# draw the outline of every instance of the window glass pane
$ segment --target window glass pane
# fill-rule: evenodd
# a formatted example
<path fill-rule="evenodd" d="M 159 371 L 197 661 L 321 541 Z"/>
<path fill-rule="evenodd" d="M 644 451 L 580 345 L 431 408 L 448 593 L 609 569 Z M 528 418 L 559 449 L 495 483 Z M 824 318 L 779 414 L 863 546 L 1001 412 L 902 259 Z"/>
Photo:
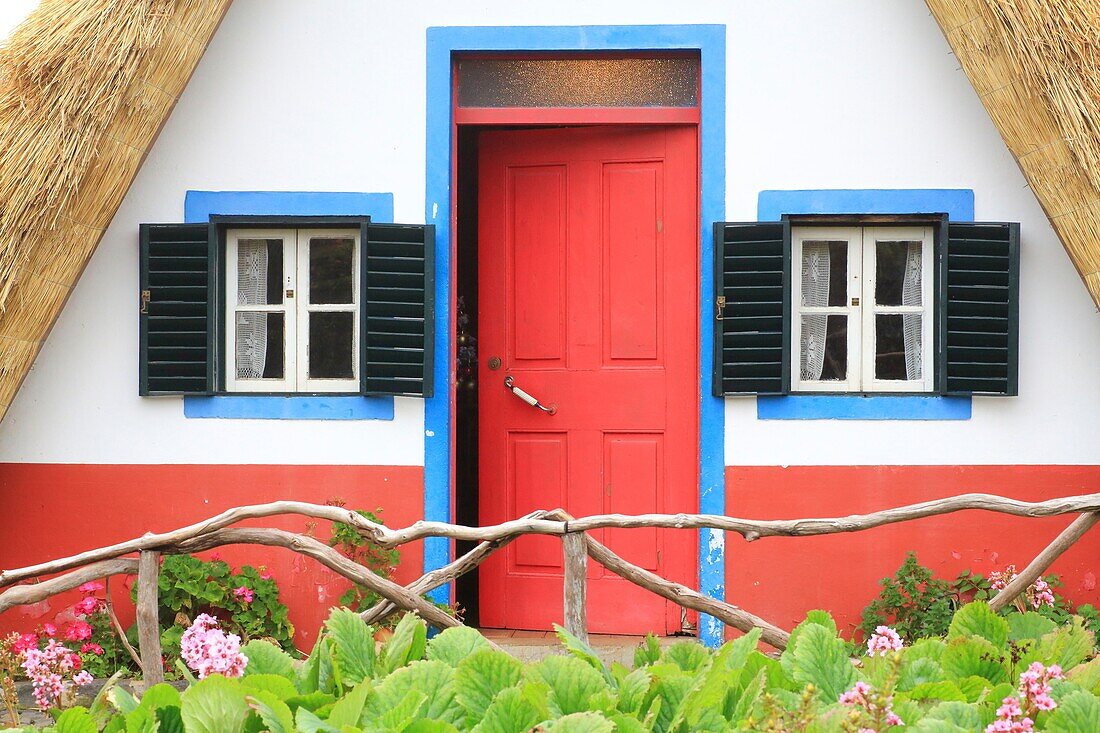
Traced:
<path fill-rule="evenodd" d="M 801 300 L 803 306 L 845 306 L 847 293 L 847 241 L 830 241 L 808 240 L 802 243 Z"/>
<path fill-rule="evenodd" d="M 279 239 L 240 239 L 237 243 L 237 305 L 258 305 L 279 304 L 283 303 L 283 241 Z"/>
<path fill-rule="evenodd" d="M 802 314 L 801 319 L 801 365 L 800 372 L 802 381 L 824 381 L 847 380 L 847 330 L 848 316 L 843 314 Z"/>
<path fill-rule="evenodd" d="M 244 311 L 235 313 L 235 362 L 237 379 L 282 379 L 284 375 L 284 312 L 250 312 Z"/>
<path fill-rule="evenodd" d="M 473 58 L 460 60 L 458 64 L 458 104 L 462 107 L 693 107 L 698 105 L 699 57 L 615 58 L 554 58 Z"/>
<path fill-rule="evenodd" d="M 876 246 L 876 267 L 875 302 L 879 305 L 891 305 L 921 306 L 922 302 L 922 243 L 918 241 L 877 241 Z"/>
<path fill-rule="evenodd" d="M 922 380 L 922 313 L 910 314 L 875 314 L 875 378 L 882 380 Z"/>
<path fill-rule="evenodd" d="M 354 238 L 311 238 L 309 250 L 309 303 L 314 304 L 353 304 L 353 266 Z"/>
<path fill-rule="evenodd" d="M 354 377 L 353 360 L 353 337 L 354 313 L 345 311 L 337 312 L 315 312 L 308 313 L 309 323 L 308 371 L 310 379 L 350 379 Z"/>

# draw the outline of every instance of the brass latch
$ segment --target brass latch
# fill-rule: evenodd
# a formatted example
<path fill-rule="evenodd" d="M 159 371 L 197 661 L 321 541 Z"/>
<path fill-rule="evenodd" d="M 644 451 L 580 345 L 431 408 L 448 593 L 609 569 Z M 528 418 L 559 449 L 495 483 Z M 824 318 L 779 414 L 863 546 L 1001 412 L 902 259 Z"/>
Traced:
<path fill-rule="evenodd" d="M 716 312 L 715 316 L 716 320 L 723 320 L 723 314 L 724 308 L 726 304 L 726 296 L 717 296 L 716 301 Z"/>
<path fill-rule="evenodd" d="M 150 290 L 141 290 L 141 298 L 140 313 L 144 314 L 148 313 L 148 305 L 150 301 L 151 297 Z"/>

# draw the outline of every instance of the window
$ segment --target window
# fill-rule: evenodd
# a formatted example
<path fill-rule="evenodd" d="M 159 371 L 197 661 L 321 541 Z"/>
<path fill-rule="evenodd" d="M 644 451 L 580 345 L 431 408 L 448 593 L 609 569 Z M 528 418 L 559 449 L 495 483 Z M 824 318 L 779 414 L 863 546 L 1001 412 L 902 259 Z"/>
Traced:
<path fill-rule="evenodd" d="M 715 224 L 715 327 L 713 393 L 717 395 L 810 393 L 814 392 L 976 394 L 1012 396 L 1018 393 L 1019 311 L 1019 223 L 952 222 L 943 214 L 911 215 L 813 215 L 776 221 Z"/>
<path fill-rule="evenodd" d="M 301 216 L 211 215 L 209 222 L 140 225 L 139 394 L 144 396 L 234 393 L 352 393 L 366 395 L 432 396 L 434 333 L 434 226 L 376 223 L 363 216 Z"/>
<path fill-rule="evenodd" d="M 243 229 L 228 231 L 226 254 L 226 306 L 226 389 L 232 392 L 358 392 L 359 270 L 359 232 L 355 230 L 281 230 Z"/>
<path fill-rule="evenodd" d="M 932 347 L 933 304 L 932 227 L 797 227 L 792 229 L 793 294 L 792 351 L 798 358 L 792 374 L 792 391 L 865 392 L 927 392 L 933 390 Z"/>

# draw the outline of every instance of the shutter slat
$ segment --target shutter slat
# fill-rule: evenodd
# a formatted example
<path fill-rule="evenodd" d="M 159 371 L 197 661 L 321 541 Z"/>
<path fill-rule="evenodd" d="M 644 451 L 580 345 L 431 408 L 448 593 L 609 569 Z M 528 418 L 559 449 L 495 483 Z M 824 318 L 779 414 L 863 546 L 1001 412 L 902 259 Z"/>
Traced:
<path fill-rule="evenodd" d="M 213 366 L 211 356 L 213 285 L 210 275 L 210 251 L 207 224 L 143 224 L 140 228 L 140 288 L 149 295 L 140 312 L 139 373 L 139 391 L 140 395 L 209 394 L 213 388 Z"/>
<path fill-rule="evenodd" d="M 364 244 L 362 283 L 363 297 L 363 329 L 361 338 L 362 392 L 370 394 L 382 394 L 432 396 L 432 383 L 434 343 L 433 321 L 434 287 L 434 226 L 419 225 L 372 224 L 364 225 L 362 240 Z"/>
<path fill-rule="evenodd" d="M 1019 234 L 1019 224 L 949 222 L 945 256 L 941 273 L 941 292 L 946 297 L 941 304 L 941 349 L 939 383 L 941 391 L 948 394 L 985 394 L 1016 395 L 1018 391 Z"/>
<path fill-rule="evenodd" d="M 785 222 L 723 223 L 714 225 L 715 257 L 715 295 L 724 298 L 725 305 L 716 311 L 713 388 L 714 395 L 777 393 L 787 392 L 789 381 L 789 349 L 786 338 L 789 308 L 789 238 Z"/>

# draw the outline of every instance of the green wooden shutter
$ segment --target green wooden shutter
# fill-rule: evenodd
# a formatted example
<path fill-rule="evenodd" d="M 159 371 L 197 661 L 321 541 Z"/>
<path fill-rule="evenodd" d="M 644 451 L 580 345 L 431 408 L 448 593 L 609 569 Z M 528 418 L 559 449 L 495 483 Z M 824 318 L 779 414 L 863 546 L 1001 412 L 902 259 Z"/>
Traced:
<path fill-rule="evenodd" d="M 139 358 L 139 395 L 209 394 L 213 392 L 214 372 L 213 346 L 215 315 L 214 267 L 206 224 L 141 224 L 140 231 Z"/>
<path fill-rule="evenodd" d="M 992 223 L 948 222 L 945 246 L 940 258 L 939 289 L 939 339 L 937 383 L 939 391 L 946 394 L 984 394 L 1014 396 L 1018 394 L 1019 306 L 1019 223 Z"/>
<path fill-rule="evenodd" d="M 429 397 L 433 394 L 434 309 L 434 225 L 369 224 L 363 226 L 362 239 L 364 246 L 362 281 L 363 303 L 361 346 L 361 383 L 364 394 L 411 395 Z"/>
<path fill-rule="evenodd" d="M 719 223 L 714 226 L 715 256 L 715 331 L 713 393 L 717 396 L 736 394 L 775 394 L 790 391 L 790 246 L 789 223 L 785 222 Z"/>

